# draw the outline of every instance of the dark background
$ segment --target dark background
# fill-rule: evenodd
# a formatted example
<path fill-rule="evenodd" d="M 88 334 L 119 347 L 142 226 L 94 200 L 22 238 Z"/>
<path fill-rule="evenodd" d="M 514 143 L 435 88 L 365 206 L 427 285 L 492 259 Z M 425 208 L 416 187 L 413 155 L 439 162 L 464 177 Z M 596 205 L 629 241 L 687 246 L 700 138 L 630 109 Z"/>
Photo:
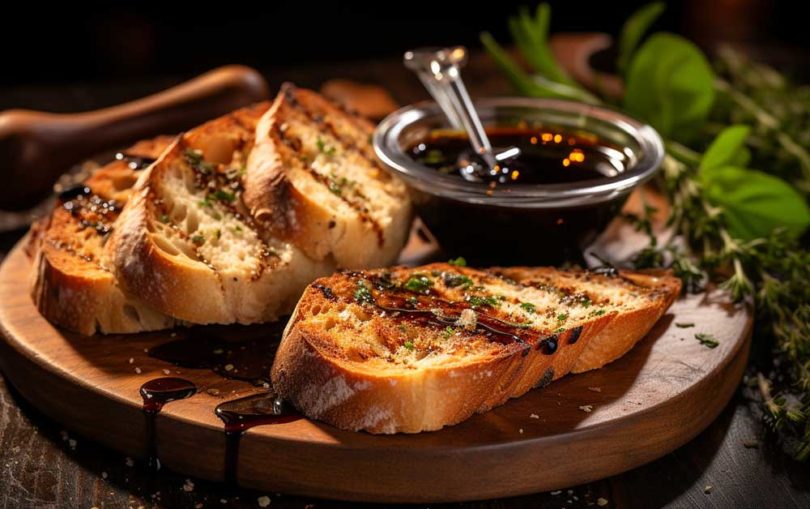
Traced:
<path fill-rule="evenodd" d="M 23 86 L 110 82 L 155 76 L 187 77 L 224 63 L 245 63 L 268 72 L 275 67 L 386 57 L 396 58 L 405 50 L 415 46 L 461 44 L 478 47 L 478 33 L 487 29 L 502 42 L 509 42 L 505 20 L 521 5 L 537 5 L 527 0 L 410 1 L 344 2 L 316 2 L 301 0 L 252 3 L 232 1 L 166 2 L 125 1 L 80 5 L 74 1 L 52 6 L 46 3 L 18 0 L 3 7 L 0 35 L 4 69 L 0 76 L 0 93 Z M 668 9 L 656 28 L 680 32 L 710 49 L 723 40 L 738 43 L 803 79 L 808 71 L 795 63 L 807 60 L 810 37 L 805 17 L 799 13 L 801 5 L 794 2 L 769 0 L 688 0 L 668 3 Z M 580 31 L 599 30 L 617 33 L 626 17 L 645 1 L 552 1 L 552 31 Z"/>

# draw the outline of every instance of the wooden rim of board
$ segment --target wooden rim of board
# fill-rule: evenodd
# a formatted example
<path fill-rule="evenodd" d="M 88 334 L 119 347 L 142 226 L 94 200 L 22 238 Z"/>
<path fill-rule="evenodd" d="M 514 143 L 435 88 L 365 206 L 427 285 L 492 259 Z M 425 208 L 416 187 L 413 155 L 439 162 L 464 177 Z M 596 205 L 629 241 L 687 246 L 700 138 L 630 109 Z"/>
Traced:
<path fill-rule="evenodd" d="M 325 424 L 304 420 L 250 429 L 241 440 L 237 478 L 244 487 L 345 500 L 393 502 L 439 502 L 495 498 L 563 488 L 620 473 L 662 456 L 689 441 L 713 421 L 734 393 L 745 368 L 752 325 L 750 306 L 732 306 L 718 293 L 682 297 L 631 352 L 603 369 L 565 378 L 451 428 L 414 435 L 379 436 L 341 431 Z M 19 392 L 42 411 L 75 432 L 131 456 L 144 457 L 146 448 L 146 425 L 138 389 L 143 382 L 164 375 L 164 369 L 195 382 L 201 391 L 191 398 L 170 403 L 156 419 L 158 453 L 162 464 L 173 470 L 206 479 L 223 480 L 225 435 L 213 408 L 222 401 L 260 391 L 248 383 L 222 379 L 210 371 L 178 368 L 147 356 L 144 349 L 189 333 L 186 329 L 128 336 L 84 337 L 55 328 L 39 315 L 29 295 L 30 262 L 21 248 L 24 238 L 0 267 L 0 328 L 6 340 L 0 343 L 0 367 Z M 694 339 L 695 332 L 712 333 L 720 344 L 711 350 Z M 262 327 L 240 328 L 251 335 L 261 334 Z M 693 328 L 678 328 L 675 323 L 695 323 Z"/>

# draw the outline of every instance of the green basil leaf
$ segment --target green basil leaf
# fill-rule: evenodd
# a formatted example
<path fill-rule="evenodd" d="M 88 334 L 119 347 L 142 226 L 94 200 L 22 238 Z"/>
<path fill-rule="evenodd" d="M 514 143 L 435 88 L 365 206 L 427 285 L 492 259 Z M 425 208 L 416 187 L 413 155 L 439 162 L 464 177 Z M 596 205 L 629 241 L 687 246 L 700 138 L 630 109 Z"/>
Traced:
<path fill-rule="evenodd" d="M 713 72 L 702 52 L 692 43 L 682 37 L 667 33 L 655 33 L 638 50 L 632 60 L 627 74 L 624 104 L 626 110 L 652 124 L 664 137 L 683 142 L 691 141 L 704 124 L 714 102 L 715 93 Z"/>
<path fill-rule="evenodd" d="M 775 229 L 781 227 L 786 229 L 789 234 L 796 237 L 800 236 L 810 224 L 810 209 L 802 196 L 791 186 L 783 180 L 764 172 L 731 166 L 725 166 L 699 173 L 705 196 L 714 205 L 722 207 L 726 224 L 732 236 L 745 241 L 767 236 Z"/>
<path fill-rule="evenodd" d="M 649 28 L 662 14 L 666 7 L 664 2 L 654 2 L 642 7 L 633 14 L 624 24 L 619 37 L 618 46 L 617 68 L 621 73 L 625 72 L 636 49 L 642 38 Z"/>
<path fill-rule="evenodd" d="M 750 152 L 745 145 L 745 143 L 750 134 L 751 128 L 745 125 L 734 125 L 726 128 L 715 138 L 702 157 L 700 164 L 700 171 L 703 172 L 716 168 L 728 166 L 746 167 L 750 159 Z"/>

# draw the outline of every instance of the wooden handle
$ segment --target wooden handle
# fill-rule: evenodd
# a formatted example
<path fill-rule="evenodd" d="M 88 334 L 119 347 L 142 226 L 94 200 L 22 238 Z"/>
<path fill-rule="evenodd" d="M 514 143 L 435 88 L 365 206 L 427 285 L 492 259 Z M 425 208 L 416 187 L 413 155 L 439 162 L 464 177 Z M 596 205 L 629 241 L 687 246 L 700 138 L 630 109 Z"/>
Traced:
<path fill-rule="evenodd" d="M 25 110 L 10 110 L 0 113 L 0 175 L 3 179 L 3 189 L 0 193 L 0 209 L 15 210 L 30 207 L 49 194 L 56 178 L 72 165 L 97 153 L 115 148 L 138 139 L 163 134 L 172 134 L 251 103 L 266 99 L 269 91 L 266 81 L 256 70 L 242 66 L 224 66 L 160 93 L 117 106 L 94 111 L 74 114 L 56 114 Z"/>

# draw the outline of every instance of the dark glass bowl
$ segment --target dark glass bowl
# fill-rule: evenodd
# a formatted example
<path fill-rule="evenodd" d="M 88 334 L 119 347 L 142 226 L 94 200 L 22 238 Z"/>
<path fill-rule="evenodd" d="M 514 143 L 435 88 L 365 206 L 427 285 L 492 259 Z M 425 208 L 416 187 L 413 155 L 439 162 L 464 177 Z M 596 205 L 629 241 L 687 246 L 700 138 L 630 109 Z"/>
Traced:
<path fill-rule="evenodd" d="M 613 176 L 566 183 L 501 186 L 489 191 L 485 185 L 467 181 L 456 176 L 442 174 L 414 160 L 407 151 L 435 129 L 449 128 L 445 116 L 434 102 L 420 103 L 403 108 L 385 118 L 376 129 L 373 141 L 377 155 L 388 168 L 408 185 L 418 214 L 448 255 L 465 257 L 474 264 L 546 264 L 581 259 L 582 250 L 598 236 L 618 213 L 632 190 L 653 176 L 665 155 L 662 140 L 652 127 L 613 110 L 570 101 L 532 98 L 492 98 L 476 102 L 476 108 L 485 126 L 511 126 L 524 122 L 542 129 L 593 134 L 608 144 L 623 150 L 626 162 L 624 170 Z"/>

